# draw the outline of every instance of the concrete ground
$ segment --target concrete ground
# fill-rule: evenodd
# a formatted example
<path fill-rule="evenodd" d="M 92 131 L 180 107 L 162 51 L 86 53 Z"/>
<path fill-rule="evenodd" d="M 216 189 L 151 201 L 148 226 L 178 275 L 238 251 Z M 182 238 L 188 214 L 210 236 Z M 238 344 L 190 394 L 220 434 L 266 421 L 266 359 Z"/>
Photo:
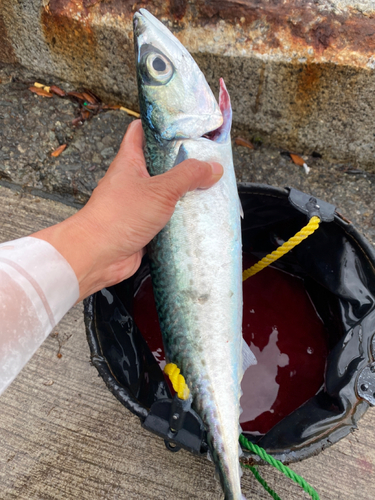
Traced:
<path fill-rule="evenodd" d="M 80 303 L 66 315 L 12 385 L 0 399 L 0 499 L 42 500 L 53 499 L 166 499 L 220 498 L 220 490 L 211 463 L 182 451 L 175 454 L 167 452 L 162 441 L 142 429 L 137 418 L 130 414 L 109 392 L 89 362 L 89 350 L 85 337 L 82 307 Z M 71 128 L 70 121 L 76 117 L 77 106 L 68 100 L 55 97 L 48 99 L 37 96 L 26 90 L 36 77 L 14 65 L 0 68 L 0 242 L 23 236 L 64 219 L 74 213 L 88 197 L 114 156 L 130 118 L 122 111 L 111 111 L 95 116 L 79 128 Z M 340 212 L 375 244 L 374 175 L 363 171 L 360 164 L 339 164 L 312 157 L 304 158 L 311 169 L 309 176 L 278 148 L 258 143 L 254 151 L 234 144 L 234 160 L 239 181 L 261 182 L 278 186 L 291 186 L 336 204 Z M 292 466 L 293 470 L 305 477 L 319 492 L 321 500 L 367 500 L 373 497 L 373 477 L 375 470 L 375 423 L 373 410 L 369 410 L 359 425 L 359 430 L 317 456 Z M 308 498 L 298 487 L 270 467 L 262 467 L 261 473 L 283 500 Z M 270 498 L 246 471 L 243 478 L 243 490 L 248 499 Z M 61 143 L 68 143 L 67 149 L 56 159 L 49 155 Z M 65 84 L 51 79 L 48 83 Z"/>

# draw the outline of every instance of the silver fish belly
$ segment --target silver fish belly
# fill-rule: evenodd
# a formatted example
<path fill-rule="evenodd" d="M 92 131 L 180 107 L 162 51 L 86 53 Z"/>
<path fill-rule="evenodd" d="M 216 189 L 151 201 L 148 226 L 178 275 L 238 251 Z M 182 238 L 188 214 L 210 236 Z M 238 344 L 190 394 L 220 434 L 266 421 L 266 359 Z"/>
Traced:
<path fill-rule="evenodd" d="M 222 82 L 221 89 L 221 118 L 206 88 L 200 82 L 198 89 L 204 97 L 211 100 L 203 103 L 201 98 L 196 106 L 211 106 L 213 118 L 203 117 L 200 124 L 194 121 L 195 130 L 192 137 L 187 136 L 186 121 L 179 110 L 175 115 L 170 104 L 161 104 L 153 100 L 158 97 L 157 86 L 138 74 L 142 120 L 146 138 L 145 156 L 151 176 L 162 173 L 187 158 L 220 162 L 224 168 L 224 176 L 211 189 L 188 192 L 177 204 L 170 222 L 150 243 L 149 251 L 154 292 L 167 360 L 176 364 L 186 379 L 193 396 L 193 405 L 206 426 L 210 453 L 217 468 L 226 499 L 242 500 L 240 481 L 239 448 L 238 440 L 242 369 L 242 262 L 240 216 L 240 207 L 233 165 L 229 131 L 231 119 L 229 97 Z M 161 54 L 172 64 L 180 55 L 175 46 L 168 51 L 169 37 L 174 38 L 156 19 L 143 9 L 136 16 L 135 38 L 138 57 L 138 71 L 142 71 L 141 52 L 145 44 L 154 58 Z M 201 136 L 217 128 L 211 139 Z M 161 115 L 160 109 L 168 111 L 169 119 Z M 176 61 L 174 71 L 182 70 Z M 163 64 L 158 63 L 157 67 L 165 70 Z M 148 27 L 153 35 L 146 34 Z"/>

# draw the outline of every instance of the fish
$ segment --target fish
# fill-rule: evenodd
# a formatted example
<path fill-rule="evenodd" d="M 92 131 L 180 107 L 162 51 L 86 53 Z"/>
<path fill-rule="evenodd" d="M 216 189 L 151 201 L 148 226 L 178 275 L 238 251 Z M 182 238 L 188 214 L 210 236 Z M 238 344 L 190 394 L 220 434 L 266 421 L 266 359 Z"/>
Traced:
<path fill-rule="evenodd" d="M 200 416 L 206 428 L 209 453 L 215 465 L 226 500 L 242 500 L 239 437 L 239 426 L 242 367 L 242 270 L 241 209 L 233 164 L 230 133 L 232 118 L 230 98 L 224 82 L 220 80 L 219 105 L 200 69 L 189 52 L 160 21 L 143 8 L 134 14 L 134 34 L 140 111 L 145 138 L 145 156 L 147 168 L 151 176 L 164 173 L 188 158 L 220 162 L 224 168 L 224 175 L 213 187 L 189 192 L 180 199 L 168 224 L 149 244 L 148 251 L 154 293 L 167 361 L 177 365 L 190 388 L 194 409 Z"/>

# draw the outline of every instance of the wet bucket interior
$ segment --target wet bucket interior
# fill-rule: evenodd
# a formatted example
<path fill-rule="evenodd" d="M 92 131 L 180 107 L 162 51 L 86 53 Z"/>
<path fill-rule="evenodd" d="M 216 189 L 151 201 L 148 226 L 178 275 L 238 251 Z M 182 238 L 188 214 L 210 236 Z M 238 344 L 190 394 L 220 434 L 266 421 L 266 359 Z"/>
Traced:
<path fill-rule="evenodd" d="M 259 434 L 265 434 L 275 425 L 309 399 L 315 395 L 324 382 L 324 372 L 328 351 L 326 330 L 303 286 L 302 280 L 284 272 L 272 268 L 268 268 L 244 282 L 244 298 L 243 337 L 257 358 L 257 365 L 248 367 L 244 375 L 242 383 L 243 395 L 241 399 L 242 412 L 240 421 L 243 431 Z M 152 289 L 151 276 L 147 275 L 134 293 L 133 318 L 162 370 L 166 364 L 161 334 Z M 244 269 L 249 268 L 256 260 L 248 254 L 243 254 Z M 289 309 L 293 303 L 293 315 Z"/>
<path fill-rule="evenodd" d="M 244 282 L 244 306 L 243 329 L 244 338 L 257 358 L 257 365 L 248 367 L 243 377 L 241 405 L 243 409 L 240 420 L 244 435 L 286 463 L 307 457 L 342 438 L 355 426 L 358 419 L 375 400 L 375 372 L 371 377 L 375 352 L 374 327 L 375 257 L 371 246 L 351 225 L 336 214 L 332 222 L 322 222 L 318 230 L 277 262 Z M 93 361 L 109 388 L 124 405 L 144 420 L 154 401 L 171 397 L 173 391 L 162 372 L 165 362 L 163 348 L 146 257 L 135 277 L 95 294 L 85 301 L 85 321 Z M 244 270 L 298 232 L 307 222 L 306 215 L 290 204 L 289 191 L 260 185 L 241 185 L 239 189 L 245 215 L 242 225 Z"/>

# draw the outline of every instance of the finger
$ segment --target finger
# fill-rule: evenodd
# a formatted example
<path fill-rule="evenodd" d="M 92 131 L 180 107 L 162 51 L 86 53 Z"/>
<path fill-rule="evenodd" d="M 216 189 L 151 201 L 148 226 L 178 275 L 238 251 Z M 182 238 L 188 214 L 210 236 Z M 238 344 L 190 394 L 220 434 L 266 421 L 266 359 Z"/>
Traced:
<path fill-rule="evenodd" d="M 154 178 L 160 183 L 160 188 L 166 190 L 176 201 L 189 191 L 199 188 L 208 188 L 215 184 L 223 175 L 223 169 L 222 165 L 216 162 L 204 162 L 192 159 L 189 159 L 184 161 L 167 172 Z"/>
<path fill-rule="evenodd" d="M 137 119 L 132 121 L 129 125 L 120 146 L 120 152 L 129 148 L 134 149 L 138 151 L 143 152 L 143 141 L 144 143 L 143 134 L 143 130 L 141 120 Z"/>
<path fill-rule="evenodd" d="M 118 153 L 109 170 L 116 167 L 119 163 L 122 167 L 124 160 L 129 165 L 136 167 L 137 172 L 143 176 L 148 177 L 149 175 L 146 168 L 143 149 L 144 139 L 143 129 L 142 127 L 141 120 L 134 120 L 129 126 L 123 139 Z"/>

